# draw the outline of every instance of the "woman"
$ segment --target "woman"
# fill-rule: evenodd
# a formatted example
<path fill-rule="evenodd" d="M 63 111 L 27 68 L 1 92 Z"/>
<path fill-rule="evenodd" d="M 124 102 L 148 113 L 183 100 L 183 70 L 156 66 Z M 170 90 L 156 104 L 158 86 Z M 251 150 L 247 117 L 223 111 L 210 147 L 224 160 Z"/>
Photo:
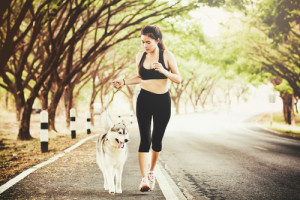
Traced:
<path fill-rule="evenodd" d="M 129 79 L 116 80 L 112 82 L 114 87 L 118 89 L 125 85 L 141 84 L 141 90 L 138 96 L 136 108 L 136 112 L 140 135 L 139 156 L 138 154 L 140 168 L 142 179 L 139 189 L 143 192 L 149 191 L 154 189 L 155 181 L 154 171 L 162 146 L 162 139 L 171 115 L 171 99 L 168 90 L 168 79 L 176 83 L 181 83 L 181 77 L 173 54 L 165 48 L 162 38 L 162 34 L 158 26 L 148 25 L 141 30 L 141 39 L 145 52 L 141 52 L 136 55 L 136 63 L 137 75 Z M 148 169 L 148 156 L 151 143 L 152 141 L 152 155 L 150 169 Z M 152 138 L 151 135 L 151 126 L 152 116 L 153 118 L 153 127 Z"/>

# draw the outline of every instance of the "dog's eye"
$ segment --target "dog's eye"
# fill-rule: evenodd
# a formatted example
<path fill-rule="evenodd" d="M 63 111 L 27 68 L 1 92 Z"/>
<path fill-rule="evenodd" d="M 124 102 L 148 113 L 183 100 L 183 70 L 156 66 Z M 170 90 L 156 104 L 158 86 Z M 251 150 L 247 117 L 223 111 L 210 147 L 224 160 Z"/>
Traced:
<path fill-rule="evenodd" d="M 117 133 L 122 134 L 122 132 L 120 131 Z"/>

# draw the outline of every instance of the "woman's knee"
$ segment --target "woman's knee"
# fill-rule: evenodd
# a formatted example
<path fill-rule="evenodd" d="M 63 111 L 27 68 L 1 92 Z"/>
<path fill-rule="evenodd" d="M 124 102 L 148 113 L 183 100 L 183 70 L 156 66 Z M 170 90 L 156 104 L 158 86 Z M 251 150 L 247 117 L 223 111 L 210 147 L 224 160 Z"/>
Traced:
<path fill-rule="evenodd" d="M 152 149 L 156 152 L 160 152 L 162 149 L 162 143 L 160 142 L 161 143 L 155 142 L 153 142 L 152 145 Z"/>
<path fill-rule="evenodd" d="M 139 152 L 149 152 L 151 144 L 151 141 L 149 140 L 143 140 L 145 141 L 141 141 L 139 148 Z"/>
<path fill-rule="evenodd" d="M 152 149 L 157 152 L 160 152 L 162 149 L 162 137 L 153 137 L 152 140 Z"/>

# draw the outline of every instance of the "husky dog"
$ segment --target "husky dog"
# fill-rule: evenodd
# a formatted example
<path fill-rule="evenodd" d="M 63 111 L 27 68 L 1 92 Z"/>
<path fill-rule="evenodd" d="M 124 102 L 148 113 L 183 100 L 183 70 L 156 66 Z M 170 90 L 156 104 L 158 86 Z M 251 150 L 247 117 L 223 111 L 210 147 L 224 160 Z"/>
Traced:
<path fill-rule="evenodd" d="M 123 168 L 127 158 L 128 154 L 128 149 L 126 144 L 129 140 L 128 131 L 124 122 L 123 121 L 119 123 L 112 126 L 108 131 L 108 132 L 99 137 L 97 142 L 96 149 L 96 155 L 97 163 L 104 176 L 104 186 L 105 190 L 109 190 L 109 194 L 122 193 L 121 183 L 122 177 Z M 114 182 L 114 177 L 116 177 L 116 185 Z"/>

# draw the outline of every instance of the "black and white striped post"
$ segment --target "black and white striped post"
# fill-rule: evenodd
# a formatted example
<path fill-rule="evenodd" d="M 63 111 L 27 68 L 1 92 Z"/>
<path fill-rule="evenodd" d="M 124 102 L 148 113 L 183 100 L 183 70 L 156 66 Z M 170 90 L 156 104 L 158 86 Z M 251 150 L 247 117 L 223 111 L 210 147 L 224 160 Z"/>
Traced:
<path fill-rule="evenodd" d="M 75 108 L 72 108 L 70 111 L 70 126 L 71 134 L 71 138 L 74 139 L 76 138 L 76 112 Z"/>
<path fill-rule="evenodd" d="M 86 120 L 87 118 L 86 124 L 87 134 L 90 134 L 91 132 L 91 115 L 88 111 L 86 114 Z"/>
<path fill-rule="evenodd" d="M 40 132 L 41 149 L 41 153 L 48 152 L 48 112 L 46 110 L 42 110 L 44 111 L 41 111 L 40 116 L 40 125 L 41 123 Z"/>

